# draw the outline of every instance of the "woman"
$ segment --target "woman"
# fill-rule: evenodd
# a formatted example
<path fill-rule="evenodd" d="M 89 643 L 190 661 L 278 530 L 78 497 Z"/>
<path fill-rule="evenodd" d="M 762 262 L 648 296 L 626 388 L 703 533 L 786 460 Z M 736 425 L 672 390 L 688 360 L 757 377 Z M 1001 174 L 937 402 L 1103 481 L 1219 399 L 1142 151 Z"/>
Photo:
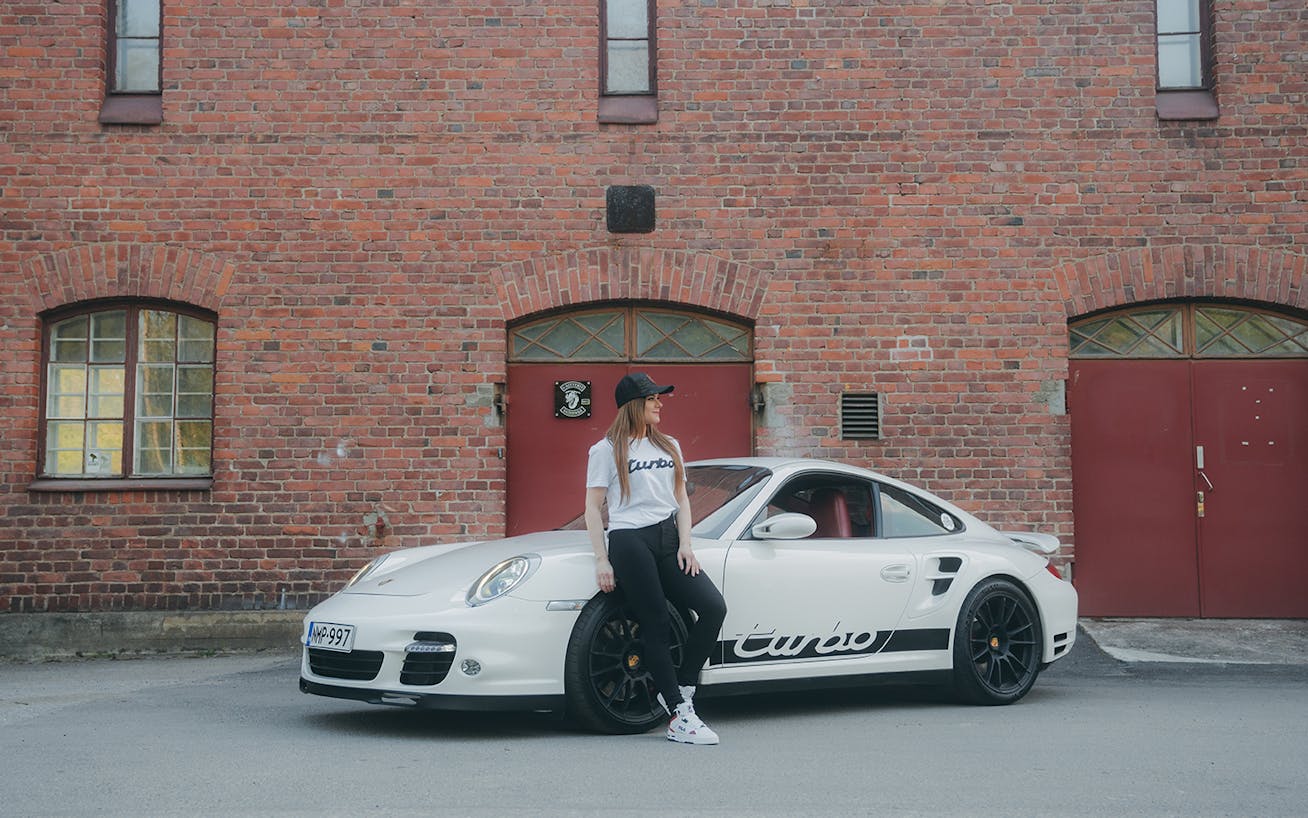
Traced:
<path fill-rule="evenodd" d="M 672 716 L 666 733 L 669 740 L 691 744 L 718 744 L 719 738 L 695 713 L 692 699 L 699 674 L 713 647 L 726 613 L 725 601 L 701 568 L 691 546 L 691 515 L 681 451 L 676 441 L 658 430 L 662 396 L 674 387 L 656 385 L 644 372 L 625 375 L 614 390 L 618 412 L 605 437 L 589 449 L 585 518 L 595 555 L 597 584 L 606 594 L 620 585 L 640 624 L 645 654 L 661 703 Z M 668 601 L 696 612 L 697 620 L 689 632 L 680 669 L 674 667 L 669 643 L 670 623 Z M 607 500 L 609 513 L 608 545 L 606 551 L 601 506 Z"/>

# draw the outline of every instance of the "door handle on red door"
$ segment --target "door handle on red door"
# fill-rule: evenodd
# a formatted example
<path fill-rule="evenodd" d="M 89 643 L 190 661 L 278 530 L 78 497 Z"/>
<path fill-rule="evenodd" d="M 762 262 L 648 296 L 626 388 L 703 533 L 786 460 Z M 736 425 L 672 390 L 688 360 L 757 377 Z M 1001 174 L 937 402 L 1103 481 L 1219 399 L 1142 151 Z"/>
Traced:
<path fill-rule="evenodd" d="M 1209 479 L 1203 471 L 1199 471 L 1198 473 L 1205 483 L 1209 491 L 1215 490 L 1213 485 Z"/>

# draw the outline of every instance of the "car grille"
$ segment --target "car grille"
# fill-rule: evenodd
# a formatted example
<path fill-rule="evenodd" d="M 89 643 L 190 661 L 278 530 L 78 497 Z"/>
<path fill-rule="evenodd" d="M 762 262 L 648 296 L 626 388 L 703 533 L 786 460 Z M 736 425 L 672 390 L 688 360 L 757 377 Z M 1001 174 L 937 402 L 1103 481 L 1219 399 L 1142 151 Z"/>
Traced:
<path fill-rule="evenodd" d="M 369 681 L 376 678 L 381 668 L 384 656 L 381 651 L 364 651 L 358 650 L 347 652 L 331 651 L 309 647 L 309 661 L 312 672 L 316 675 L 324 677 L 358 681 Z"/>
<path fill-rule="evenodd" d="M 402 684 L 416 686 L 432 686 L 441 683 L 446 677 L 452 665 L 456 649 L 456 641 L 452 635 L 444 632 L 419 632 L 414 635 L 414 642 L 407 646 L 400 678 Z"/>

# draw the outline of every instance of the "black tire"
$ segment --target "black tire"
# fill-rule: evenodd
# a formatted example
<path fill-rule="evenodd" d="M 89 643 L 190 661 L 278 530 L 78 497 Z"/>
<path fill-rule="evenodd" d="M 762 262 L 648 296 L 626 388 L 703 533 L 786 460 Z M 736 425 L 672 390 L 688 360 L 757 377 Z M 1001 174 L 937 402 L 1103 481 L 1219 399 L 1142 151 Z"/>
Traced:
<path fill-rule="evenodd" d="M 1020 700 L 1034 685 L 1040 669 L 1042 638 L 1039 616 L 1028 595 L 1009 580 L 987 579 L 974 588 L 967 597 L 960 612 L 954 636 L 953 659 L 953 686 L 955 694 L 965 702 L 984 705 L 1006 705 Z"/>
<path fill-rule="evenodd" d="M 596 732 L 620 734 L 643 733 L 666 722 L 666 712 L 658 702 L 651 674 L 641 659 L 643 647 L 638 623 L 619 592 L 597 595 L 583 609 L 574 626 L 565 657 L 565 693 L 567 718 L 575 727 Z M 682 616 L 669 604 L 671 627 L 670 642 L 674 665 L 680 665 L 687 630 Z"/>

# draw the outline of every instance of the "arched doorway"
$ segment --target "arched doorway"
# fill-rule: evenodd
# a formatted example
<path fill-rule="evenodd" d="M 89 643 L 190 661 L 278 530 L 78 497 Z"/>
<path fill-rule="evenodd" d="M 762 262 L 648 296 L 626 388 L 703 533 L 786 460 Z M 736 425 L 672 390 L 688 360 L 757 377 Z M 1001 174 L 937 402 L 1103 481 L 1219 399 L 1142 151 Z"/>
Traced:
<path fill-rule="evenodd" d="M 1096 314 L 1071 322 L 1069 382 L 1076 551 L 1075 577 L 1084 614 L 1108 616 L 1308 617 L 1308 539 L 1299 512 L 1308 493 L 1308 320 L 1239 304 L 1212 302 L 1167 302 Z"/>
<path fill-rule="evenodd" d="M 630 371 L 646 371 L 655 381 L 677 386 L 666 407 L 662 428 L 678 439 L 687 460 L 748 455 L 752 450 L 752 328 L 742 322 L 668 306 L 623 303 L 600 306 L 530 319 L 509 328 L 509 357 L 506 395 L 507 477 L 507 531 L 511 535 L 552 528 L 580 514 L 583 505 L 587 449 L 604 434 L 614 415 L 613 391 L 619 380 Z"/>

